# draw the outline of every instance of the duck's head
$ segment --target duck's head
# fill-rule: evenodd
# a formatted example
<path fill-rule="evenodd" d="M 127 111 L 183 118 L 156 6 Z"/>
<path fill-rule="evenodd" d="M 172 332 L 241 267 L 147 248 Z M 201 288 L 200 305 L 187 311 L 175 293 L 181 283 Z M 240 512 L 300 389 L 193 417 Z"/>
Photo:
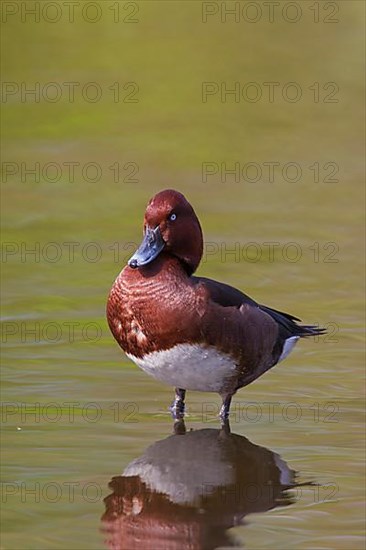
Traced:
<path fill-rule="evenodd" d="M 146 209 L 144 219 L 144 238 L 139 248 L 128 262 L 129 266 L 134 269 L 144 266 L 155 260 L 162 251 L 178 258 L 182 263 L 189 274 L 193 273 L 199 265 L 203 250 L 203 239 L 201 227 L 197 217 L 192 207 L 183 195 L 177 191 L 169 189 L 159 192 L 149 202 Z"/>

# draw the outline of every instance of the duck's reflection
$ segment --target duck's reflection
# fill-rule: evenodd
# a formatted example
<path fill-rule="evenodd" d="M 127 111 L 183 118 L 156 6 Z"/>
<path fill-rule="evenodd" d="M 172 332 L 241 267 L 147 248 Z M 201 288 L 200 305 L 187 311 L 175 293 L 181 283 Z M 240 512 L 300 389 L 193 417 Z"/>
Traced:
<path fill-rule="evenodd" d="M 113 477 L 109 485 L 113 492 L 105 500 L 106 511 L 102 517 L 103 529 L 107 536 L 106 545 L 113 550 L 132 550 L 136 549 L 153 550 L 180 550 L 184 548 L 191 550 L 206 550 L 224 546 L 236 546 L 235 541 L 227 533 L 228 529 L 243 522 L 244 517 L 250 513 L 264 512 L 279 506 L 291 504 L 292 500 L 286 490 L 295 486 L 295 472 L 291 470 L 278 454 L 252 443 L 244 437 L 230 432 L 228 426 L 221 429 L 204 429 L 185 432 L 184 423 L 180 420 L 175 434 L 148 447 L 142 456 L 131 462 L 121 476 Z"/>

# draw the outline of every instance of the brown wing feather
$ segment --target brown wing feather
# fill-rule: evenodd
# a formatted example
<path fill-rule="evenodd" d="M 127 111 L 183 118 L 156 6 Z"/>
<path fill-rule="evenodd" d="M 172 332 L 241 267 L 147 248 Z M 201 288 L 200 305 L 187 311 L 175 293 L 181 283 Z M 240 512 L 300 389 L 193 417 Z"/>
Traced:
<path fill-rule="evenodd" d="M 226 285 L 220 286 L 212 285 L 210 280 L 196 281 L 207 295 L 208 305 L 206 313 L 202 319 L 201 328 L 205 341 L 233 357 L 238 366 L 238 387 L 245 385 L 273 366 L 278 359 L 278 353 L 275 351 L 279 333 L 279 326 L 272 317 L 260 309 L 258 305 L 248 297 L 246 301 L 239 303 L 238 296 Z"/>

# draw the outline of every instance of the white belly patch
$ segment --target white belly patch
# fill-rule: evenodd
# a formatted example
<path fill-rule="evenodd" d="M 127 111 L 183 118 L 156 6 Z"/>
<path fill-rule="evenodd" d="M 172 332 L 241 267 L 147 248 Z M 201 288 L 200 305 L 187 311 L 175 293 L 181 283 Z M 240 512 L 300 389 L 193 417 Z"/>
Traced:
<path fill-rule="evenodd" d="M 286 338 L 282 351 L 282 353 L 278 360 L 278 363 L 283 360 L 289 355 L 296 343 L 299 339 L 299 336 L 294 336 L 287 339 Z"/>
<path fill-rule="evenodd" d="M 161 381 L 171 386 L 182 388 L 182 389 L 213 392 L 220 392 L 226 381 L 235 375 L 236 365 L 231 357 L 222 353 L 218 352 L 212 347 L 207 347 L 197 344 L 179 344 L 168 350 L 158 351 L 148 354 L 143 358 L 138 358 L 128 353 L 127 356 L 146 372 Z"/>

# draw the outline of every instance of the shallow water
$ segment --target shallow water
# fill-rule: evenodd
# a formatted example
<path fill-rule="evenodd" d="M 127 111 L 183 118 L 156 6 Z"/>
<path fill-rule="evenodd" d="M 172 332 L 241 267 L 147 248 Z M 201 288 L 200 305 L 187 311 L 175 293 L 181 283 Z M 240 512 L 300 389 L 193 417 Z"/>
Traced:
<path fill-rule="evenodd" d="M 112 23 L 104 1 L 101 21 L 91 25 L 76 15 L 75 23 L 55 23 L 22 21 L 14 15 L 3 27 L 5 81 L 14 82 L 98 82 L 105 93 L 99 102 L 89 103 L 79 95 L 73 102 L 24 101 L 15 93 L 5 101 L 3 123 L 8 137 L 3 148 L 3 161 L 16 163 L 14 176 L 3 171 L 2 193 L 3 246 L 2 341 L 2 549 L 207 548 L 237 546 L 256 549 L 364 549 L 364 449 L 363 264 L 363 197 L 361 56 L 363 3 L 349 1 L 331 3 L 339 6 L 338 23 L 312 23 L 311 3 L 302 2 L 304 17 L 292 25 L 283 19 L 221 23 L 217 15 L 202 24 L 202 3 L 139 2 L 138 23 Z M 173 391 L 150 378 L 127 360 L 111 337 L 105 319 L 105 301 L 112 282 L 140 240 L 143 209 L 149 197 L 168 185 L 185 192 L 201 220 L 207 247 L 198 273 L 237 286 L 259 301 L 328 328 L 328 336 L 300 342 L 287 360 L 236 395 L 231 409 L 231 436 L 218 430 L 219 396 L 193 392 L 187 394 L 186 434 L 173 435 L 173 423 L 167 410 Z M 202 102 L 202 82 L 299 82 L 304 94 L 300 101 L 222 101 L 216 94 Z M 108 89 L 115 82 L 138 82 L 138 103 L 114 103 Z M 339 88 L 337 103 L 313 102 L 313 83 L 335 82 Z M 81 169 L 88 162 L 98 163 L 101 179 L 91 183 Z M 50 161 L 62 168 L 59 180 L 51 182 L 54 172 L 43 172 Z M 24 171 L 39 161 L 40 182 Z M 239 162 L 240 182 L 225 171 Z M 76 161 L 74 182 L 65 168 Z M 275 162 L 273 183 L 269 182 L 269 163 Z M 295 183 L 292 171 L 301 167 L 301 177 Z M 136 478 L 139 468 L 145 471 L 146 481 Z M 120 181 L 112 165 L 120 162 Z M 259 165 L 262 172 L 257 182 L 254 177 Z"/>

